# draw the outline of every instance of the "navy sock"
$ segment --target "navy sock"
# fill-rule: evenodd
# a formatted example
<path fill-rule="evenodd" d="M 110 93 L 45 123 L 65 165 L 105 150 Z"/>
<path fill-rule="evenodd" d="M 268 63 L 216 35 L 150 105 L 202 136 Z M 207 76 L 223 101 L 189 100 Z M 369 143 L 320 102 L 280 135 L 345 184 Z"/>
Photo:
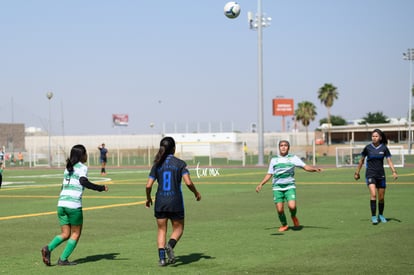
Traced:
<path fill-rule="evenodd" d="M 163 248 L 159 248 L 158 251 L 160 261 L 161 260 L 166 258 L 165 253 L 165 249 Z"/>
<path fill-rule="evenodd" d="M 384 207 L 384 202 L 379 202 L 378 204 L 379 214 L 382 215 L 383 215 Z"/>
<path fill-rule="evenodd" d="M 376 200 L 370 200 L 370 204 L 371 212 L 372 216 L 375 216 L 376 214 Z"/>

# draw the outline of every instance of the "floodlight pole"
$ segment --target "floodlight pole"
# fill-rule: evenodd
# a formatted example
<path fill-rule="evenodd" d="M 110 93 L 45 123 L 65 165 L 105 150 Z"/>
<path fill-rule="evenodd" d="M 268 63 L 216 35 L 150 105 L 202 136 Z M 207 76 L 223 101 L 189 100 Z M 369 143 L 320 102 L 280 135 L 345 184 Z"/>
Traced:
<path fill-rule="evenodd" d="M 258 9 L 257 13 L 258 27 L 257 26 L 258 40 L 258 165 L 264 165 L 264 125 L 263 102 L 263 54 L 262 31 L 262 15 L 261 0 L 258 0 Z"/>
<path fill-rule="evenodd" d="M 257 12 L 255 20 L 250 11 L 248 14 L 248 19 L 251 30 L 257 30 L 258 56 L 258 122 L 257 126 L 258 138 L 258 165 L 264 165 L 264 121 L 263 98 L 263 41 L 262 37 L 263 33 L 263 27 L 269 26 L 271 18 L 264 18 L 262 12 L 262 7 L 261 0 L 258 0 L 257 5 Z"/>
<path fill-rule="evenodd" d="M 49 92 L 45 94 L 49 101 L 49 113 L 48 130 L 48 165 L 49 167 L 53 166 L 50 164 L 52 163 L 51 160 L 51 105 L 50 103 L 53 96 L 53 92 Z"/>
<path fill-rule="evenodd" d="M 408 49 L 406 53 L 403 53 L 404 59 L 409 61 L 409 100 L 408 121 L 408 154 L 411 155 L 412 143 L 412 103 L 413 91 L 412 70 L 412 65 L 414 58 L 414 48 L 410 48 L 412 49 Z"/>

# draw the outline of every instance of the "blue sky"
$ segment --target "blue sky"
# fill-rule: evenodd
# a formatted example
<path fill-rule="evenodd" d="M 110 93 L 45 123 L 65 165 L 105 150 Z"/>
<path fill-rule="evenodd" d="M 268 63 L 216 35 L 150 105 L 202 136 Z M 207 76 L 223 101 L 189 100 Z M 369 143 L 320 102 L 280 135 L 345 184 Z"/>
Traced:
<path fill-rule="evenodd" d="M 52 133 L 58 135 L 115 134 L 119 132 L 136 134 L 162 132 L 162 125 L 207 123 L 228 125 L 232 123 L 234 130 L 248 131 L 251 123 L 257 122 L 257 32 L 249 29 L 247 21 L 247 11 L 257 12 L 257 0 L 239 0 L 243 12 L 237 19 L 227 19 L 222 12 L 226 1 L 212 0 L 149 1 L 133 0 L 76 0 L 66 1 L 44 0 L 0 1 L 0 31 L 1 35 L 0 68 L 0 123 L 12 122 L 47 129 L 50 102 Z M 380 111 L 389 117 L 407 117 L 409 94 L 409 62 L 403 59 L 402 53 L 414 47 L 414 0 L 294 0 L 290 1 L 262 0 L 263 13 L 272 18 L 272 25 L 263 30 L 264 102 L 264 132 L 281 130 L 282 118 L 272 116 L 272 99 L 281 96 L 294 99 L 295 104 L 305 100 L 313 102 L 317 108 L 318 115 L 311 128 L 318 127 L 318 120 L 327 116 L 327 111 L 317 98 L 317 90 L 326 83 L 332 83 L 338 88 L 339 96 L 331 110 L 331 114 L 357 120 L 370 112 Z M 112 128 L 112 114 L 129 113 L 129 126 L 121 129 Z M 49 103 L 45 94 L 51 90 L 55 95 Z"/>

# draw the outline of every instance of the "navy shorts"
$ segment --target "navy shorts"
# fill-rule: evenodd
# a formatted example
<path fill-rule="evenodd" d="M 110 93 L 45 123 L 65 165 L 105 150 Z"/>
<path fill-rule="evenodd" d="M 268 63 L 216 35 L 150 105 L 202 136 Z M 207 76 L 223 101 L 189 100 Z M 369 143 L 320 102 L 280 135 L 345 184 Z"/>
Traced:
<path fill-rule="evenodd" d="M 384 188 L 385 190 L 386 186 L 386 181 L 385 177 L 383 178 L 378 178 L 373 177 L 369 178 L 366 178 L 366 182 L 367 186 L 371 184 L 375 184 L 376 188 Z"/>
<path fill-rule="evenodd" d="M 155 210 L 154 215 L 157 219 L 162 219 L 179 220 L 183 220 L 185 215 L 184 216 L 184 211 L 174 212 L 168 212 L 160 211 L 162 212 L 156 211 Z"/>

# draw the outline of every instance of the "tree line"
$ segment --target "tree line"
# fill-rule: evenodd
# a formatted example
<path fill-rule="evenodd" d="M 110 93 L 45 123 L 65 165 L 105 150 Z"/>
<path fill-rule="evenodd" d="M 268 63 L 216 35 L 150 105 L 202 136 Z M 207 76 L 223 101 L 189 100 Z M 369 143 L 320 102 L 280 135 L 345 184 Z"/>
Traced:
<path fill-rule="evenodd" d="M 318 91 L 318 98 L 322 104 L 326 107 L 327 111 L 327 117 L 322 119 L 319 121 L 320 125 L 327 123 L 329 125 L 336 126 L 347 125 L 347 121 L 341 116 L 331 115 L 331 108 L 339 96 L 338 88 L 330 83 L 325 83 Z M 296 121 L 300 121 L 305 128 L 306 132 L 306 138 L 308 141 L 308 127 L 311 122 L 315 120 L 317 114 L 316 107 L 312 102 L 308 101 L 302 101 L 304 102 L 299 102 L 295 111 L 295 117 Z M 358 124 L 368 124 L 389 123 L 390 119 L 382 112 L 378 111 L 379 112 L 368 112 L 361 120 Z M 328 126 L 328 144 L 331 144 L 331 134 Z M 411 92 L 414 97 L 414 85 Z M 414 112 L 412 112 L 412 120 L 414 120 Z"/>

